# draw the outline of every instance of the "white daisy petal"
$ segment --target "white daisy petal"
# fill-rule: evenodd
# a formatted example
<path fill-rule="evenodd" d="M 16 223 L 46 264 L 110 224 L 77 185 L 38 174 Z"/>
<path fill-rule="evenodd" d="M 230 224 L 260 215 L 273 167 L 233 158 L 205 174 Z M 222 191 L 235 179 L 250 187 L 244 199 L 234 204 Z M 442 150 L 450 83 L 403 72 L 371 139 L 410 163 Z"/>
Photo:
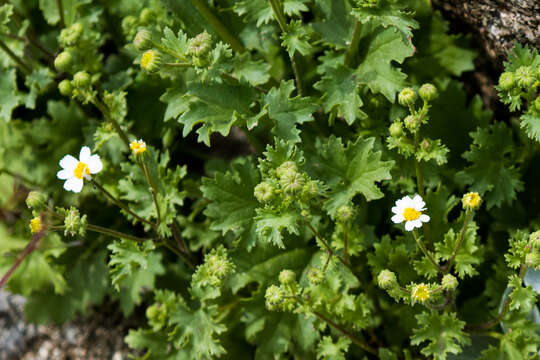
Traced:
<path fill-rule="evenodd" d="M 86 146 L 85 146 L 80 149 L 79 159 L 80 161 L 88 164 L 91 154 L 90 148 Z"/>
<path fill-rule="evenodd" d="M 418 219 L 411 221 L 412 222 L 414 227 L 419 228 L 422 226 L 422 222 Z"/>
<path fill-rule="evenodd" d="M 413 202 L 415 206 L 416 209 L 417 207 L 417 210 L 423 209 L 425 205 L 425 203 L 421 197 L 420 195 L 415 195 L 414 199 L 413 197 Z"/>
<path fill-rule="evenodd" d="M 426 214 L 422 214 L 419 218 L 420 221 L 423 222 L 428 222 L 430 221 L 430 217 L 427 215 Z"/>
<path fill-rule="evenodd" d="M 64 185 L 64 188 L 69 191 L 74 191 L 72 192 L 78 193 L 82 190 L 83 186 L 83 180 L 75 177 L 68 179 Z"/>
<path fill-rule="evenodd" d="M 59 164 L 62 168 L 71 172 L 75 169 L 78 163 L 78 160 L 74 157 L 70 155 L 66 155 L 60 160 Z"/>
<path fill-rule="evenodd" d="M 397 206 L 393 206 L 395 207 L 392 207 L 391 211 L 395 214 L 399 214 L 400 210 L 401 209 Z"/>
<path fill-rule="evenodd" d="M 99 155 L 92 155 L 89 159 L 87 163 L 88 166 L 91 174 L 95 174 L 101 171 L 103 167 L 103 165 L 100 159 Z"/>
<path fill-rule="evenodd" d="M 398 223 L 402 223 L 404 220 L 404 218 L 402 214 L 400 215 L 401 214 L 398 214 L 394 215 L 391 219 L 393 222 L 397 224 Z"/>
<path fill-rule="evenodd" d="M 414 227 L 413 221 L 407 221 L 405 224 L 405 230 L 407 231 L 411 231 L 415 228 Z"/>
<path fill-rule="evenodd" d="M 63 180 L 69 179 L 69 178 L 73 176 L 73 171 L 69 171 L 65 169 L 63 169 L 57 172 L 57 178 Z"/>

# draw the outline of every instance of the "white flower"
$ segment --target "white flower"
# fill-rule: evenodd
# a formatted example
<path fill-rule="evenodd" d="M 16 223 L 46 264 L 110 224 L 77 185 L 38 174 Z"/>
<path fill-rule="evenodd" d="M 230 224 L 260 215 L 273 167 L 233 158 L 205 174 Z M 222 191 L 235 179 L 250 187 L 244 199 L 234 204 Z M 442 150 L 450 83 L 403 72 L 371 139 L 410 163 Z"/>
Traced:
<path fill-rule="evenodd" d="M 91 174 L 95 174 L 101 171 L 103 167 L 103 165 L 100 159 L 99 155 L 92 155 L 89 147 L 85 146 L 80 149 L 79 160 L 70 155 L 66 155 L 60 160 L 59 165 L 63 168 L 57 173 L 57 177 L 62 180 L 66 180 L 64 184 L 64 190 L 71 191 L 78 193 L 82 190 L 84 178 L 89 179 Z"/>
<path fill-rule="evenodd" d="M 399 200 L 397 200 L 395 205 L 392 209 L 392 211 L 395 215 L 391 218 L 394 223 L 401 223 L 406 220 L 405 226 L 405 230 L 411 231 L 415 228 L 420 228 L 423 222 L 427 222 L 431 219 L 429 216 L 422 213 L 425 209 L 425 203 L 419 195 L 415 195 L 413 199 L 408 196 L 406 196 Z"/>

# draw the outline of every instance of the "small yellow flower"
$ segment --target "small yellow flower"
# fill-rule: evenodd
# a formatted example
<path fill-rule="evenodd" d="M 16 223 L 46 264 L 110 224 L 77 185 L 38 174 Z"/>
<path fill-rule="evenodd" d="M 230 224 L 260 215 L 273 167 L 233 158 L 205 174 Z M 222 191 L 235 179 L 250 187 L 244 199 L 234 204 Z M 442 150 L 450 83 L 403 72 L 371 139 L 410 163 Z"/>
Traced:
<path fill-rule="evenodd" d="M 478 208 L 479 207 L 482 200 L 480 196 L 477 192 L 469 192 L 463 196 L 462 201 L 463 207 L 466 209 L 473 210 Z"/>
<path fill-rule="evenodd" d="M 34 217 L 30 222 L 29 226 L 32 234 L 38 233 L 42 228 L 42 223 L 40 218 L 38 217 Z"/>
<path fill-rule="evenodd" d="M 146 152 L 147 148 L 146 143 L 141 139 L 139 140 L 135 140 L 131 141 L 130 145 L 130 149 L 131 149 L 134 155 L 142 154 L 142 153 Z"/>
<path fill-rule="evenodd" d="M 161 56 L 158 51 L 151 49 L 153 50 L 148 50 L 144 52 L 142 56 L 140 61 L 140 65 L 142 69 L 149 72 L 153 72 L 158 70 L 161 63 Z"/>
<path fill-rule="evenodd" d="M 414 301 L 420 302 L 424 302 L 429 299 L 431 295 L 430 292 L 429 288 L 423 283 L 420 284 L 415 286 L 411 294 Z"/>

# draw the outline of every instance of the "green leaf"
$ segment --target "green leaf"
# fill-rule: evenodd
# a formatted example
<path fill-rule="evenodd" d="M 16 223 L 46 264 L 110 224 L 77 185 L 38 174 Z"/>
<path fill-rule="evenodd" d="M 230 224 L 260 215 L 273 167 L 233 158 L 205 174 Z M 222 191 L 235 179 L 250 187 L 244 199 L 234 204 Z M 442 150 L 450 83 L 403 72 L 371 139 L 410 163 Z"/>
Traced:
<path fill-rule="evenodd" d="M 317 359 L 328 360 L 346 360 L 345 356 L 349 348 L 351 341 L 344 337 L 339 337 L 334 344 L 332 337 L 328 336 L 324 336 L 319 342 L 317 346 Z"/>
<path fill-rule="evenodd" d="M 500 122 L 490 127 L 483 129 L 479 128 L 474 132 L 470 134 L 473 140 L 470 150 L 464 153 L 462 156 L 473 164 L 456 174 L 456 180 L 463 184 L 471 185 L 470 190 L 475 191 L 483 195 L 486 200 L 486 205 L 489 210 L 494 206 L 500 207 L 503 203 L 511 203 L 516 197 L 516 192 L 522 191 L 524 185 L 520 178 L 519 172 L 512 157 L 515 152 L 515 146 L 512 137 L 512 131 L 504 123 Z"/>
<path fill-rule="evenodd" d="M 420 352 L 426 356 L 433 356 L 435 360 L 445 360 L 448 354 L 459 354 L 461 351 L 461 346 L 470 344 L 469 336 L 463 330 L 465 323 L 457 318 L 455 313 L 444 313 L 439 315 L 435 312 L 424 312 L 416 316 L 420 328 L 414 329 L 414 334 L 411 338 L 411 345 L 418 345 L 428 340 L 428 345 L 424 347 Z"/>
<path fill-rule="evenodd" d="M 285 248 L 282 233 L 285 229 L 290 234 L 299 235 L 298 223 L 301 219 L 300 215 L 296 209 L 288 210 L 284 212 L 278 213 L 270 209 L 256 209 L 257 216 L 255 218 L 256 231 L 259 239 L 264 240 L 280 248 Z"/>
<path fill-rule="evenodd" d="M 325 202 L 324 207 L 331 216 L 335 217 L 338 209 L 344 205 L 348 205 L 356 195 L 362 194 L 368 201 L 378 199 L 385 196 L 375 183 L 391 178 L 390 171 L 394 163 L 393 161 L 381 161 L 381 151 L 373 152 L 375 138 L 364 139 L 359 137 L 355 142 L 349 142 L 346 147 L 340 138 L 332 136 L 326 140 L 318 139 L 315 147 L 315 151 L 308 159 L 306 166 L 315 178 L 323 180 L 330 189 L 329 199 Z"/>
<path fill-rule="evenodd" d="M 60 14 L 58 6 L 58 2 L 55 0 L 39 0 L 39 7 L 42 12 L 45 19 L 49 25 L 57 25 L 60 20 Z"/>
<path fill-rule="evenodd" d="M 368 25 L 364 27 L 368 28 L 363 30 L 364 35 L 360 42 L 360 56 L 362 60 L 356 71 L 359 80 L 365 83 L 373 93 L 382 93 L 390 102 L 394 102 L 396 93 L 400 91 L 405 85 L 406 75 L 392 65 L 392 62 L 402 63 L 404 59 L 410 56 L 414 53 L 414 49 L 411 44 L 404 43 L 399 35 L 391 29 L 378 28 L 370 29 Z"/>
<path fill-rule="evenodd" d="M 234 65 L 234 69 L 233 76 L 242 81 L 246 81 L 253 86 L 264 84 L 270 79 L 270 65 L 261 60 L 255 61 L 251 59 L 251 55 L 247 52 L 242 54 L 236 54 Z"/>
<path fill-rule="evenodd" d="M 317 109 L 310 98 L 297 96 L 292 98 L 291 95 L 295 88 L 294 81 L 291 80 L 287 81 L 282 81 L 279 88 L 272 88 L 265 97 L 265 102 L 268 106 L 268 114 L 269 118 L 276 122 L 272 129 L 272 133 L 279 138 L 285 140 L 290 140 L 296 143 L 300 141 L 300 131 L 296 125 L 314 120 L 311 114 Z"/>
<path fill-rule="evenodd" d="M 213 220 L 210 229 L 221 232 L 224 235 L 229 232 L 233 233 L 243 246 L 250 250 L 254 247 L 257 242 L 254 219 L 255 214 L 255 210 L 259 205 L 253 194 L 253 189 L 260 181 L 260 175 L 252 161 L 244 158 L 234 161 L 231 165 L 231 169 L 225 173 L 216 173 L 214 179 L 203 178 L 202 183 L 201 190 L 205 198 L 212 201 L 205 210 L 204 214 Z"/>
<path fill-rule="evenodd" d="M 266 0 L 249 0 L 245 1 L 240 1 L 235 4 L 234 7 L 235 12 L 250 22 L 256 22 L 258 27 L 273 20 L 273 12 L 270 3 Z M 305 3 L 309 2 L 309 0 L 283 0 L 282 3 L 285 14 L 292 16 L 299 16 L 301 13 L 309 10 Z"/>
<path fill-rule="evenodd" d="M 323 41 L 336 47 L 337 48 L 345 48 L 349 46 L 352 36 L 354 25 L 354 19 L 351 14 L 351 7 L 348 1 L 342 0 L 319 0 L 317 2 L 326 18 L 322 21 L 312 23 L 313 28 L 321 35 Z"/>
<path fill-rule="evenodd" d="M 309 27 L 303 25 L 301 20 L 291 21 L 288 26 L 286 33 L 283 33 L 281 37 L 282 41 L 282 45 L 286 48 L 288 52 L 290 57 L 292 58 L 296 52 L 297 52 L 304 56 L 310 55 L 315 50 L 313 46 L 309 43 L 309 39 L 312 31 Z"/>
<path fill-rule="evenodd" d="M 520 118 L 521 121 L 520 126 L 527 134 L 530 138 L 540 142 L 540 114 L 535 114 L 533 110 L 530 110 L 529 113 L 523 114 Z"/>
<path fill-rule="evenodd" d="M 510 305 L 510 310 L 519 310 L 527 314 L 531 311 L 536 301 L 536 292 L 530 286 L 524 287 L 522 285 L 522 280 L 519 276 L 513 275 L 509 282 L 509 286 L 513 287 L 513 289 L 509 296 L 511 300 Z"/>
<path fill-rule="evenodd" d="M 359 82 L 354 72 L 347 67 L 340 65 L 335 68 L 329 68 L 319 82 L 315 83 L 314 87 L 318 90 L 323 93 L 322 100 L 325 113 L 328 113 L 335 109 L 337 110 L 337 115 L 345 118 L 347 124 L 352 125 L 356 119 L 365 119 L 367 116 L 360 108 L 364 105 L 358 93 Z"/>
<path fill-rule="evenodd" d="M 169 27 L 165 27 L 163 31 L 163 37 L 160 42 L 173 54 L 178 57 L 182 58 L 186 55 L 188 48 L 189 44 L 187 35 L 181 30 L 178 31 L 178 35 L 175 35 L 173 31 Z"/>
<path fill-rule="evenodd" d="M 16 73 L 15 69 L 5 69 L 0 72 L 0 119 L 6 121 L 10 121 L 13 109 L 19 105 L 20 101 L 18 95 L 17 87 L 16 82 Z"/>

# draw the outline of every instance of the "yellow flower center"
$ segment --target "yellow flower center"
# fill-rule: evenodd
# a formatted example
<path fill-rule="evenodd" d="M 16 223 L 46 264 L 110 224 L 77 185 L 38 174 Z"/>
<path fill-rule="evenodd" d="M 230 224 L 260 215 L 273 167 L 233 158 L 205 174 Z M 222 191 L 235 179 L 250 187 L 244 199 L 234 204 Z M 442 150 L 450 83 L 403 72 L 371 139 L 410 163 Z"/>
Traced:
<path fill-rule="evenodd" d="M 147 69 L 150 65 L 155 59 L 156 55 L 155 52 L 150 50 L 151 51 L 147 51 L 143 54 L 141 59 L 140 64 L 143 69 Z"/>
<path fill-rule="evenodd" d="M 480 203 L 481 199 L 478 193 L 474 192 L 471 192 L 464 195 L 463 202 L 466 208 L 467 207 L 473 209 L 478 207 Z"/>
<path fill-rule="evenodd" d="M 422 213 L 413 208 L 405 208 L 403 212 L 403 217 L 404 217 L 406 221 L 410 221 L 418 219 Z"/>
<path fill-rule="evenodd" d="M 134 140 L 130 143 L 130 147 L 133 153 L 136 154 L 144 153 L 146 150 L 146 144 L 144 141 L 140 140 L 141 141 Z"/>
<path fill-rule="evenodd" d="M 83 179 L 84 176 L 89 175 L 90 175 L 89 166 L 88 168 L 87 164 L 79 161 L 75 169 L 74 170 L 74 176 L 79 179 Z"/>
<path fill-rule="evenodd" d="M 412 296 L 414 300 L 418 301 L 423 302 L 429 299 L 430 297 L 430 293 L 428 287 L 424 284 L 418 284 L 414 289 L 412 293 Z"/>
<path fill-rule="evenodd" d="M 37 218 L 33 218 L 30 222 L 30 225 L 31 233 L 34 234 L 40 231 L 42 227 L 42 223 L 40 218 L 39 217 L 35 217 Z"/>

